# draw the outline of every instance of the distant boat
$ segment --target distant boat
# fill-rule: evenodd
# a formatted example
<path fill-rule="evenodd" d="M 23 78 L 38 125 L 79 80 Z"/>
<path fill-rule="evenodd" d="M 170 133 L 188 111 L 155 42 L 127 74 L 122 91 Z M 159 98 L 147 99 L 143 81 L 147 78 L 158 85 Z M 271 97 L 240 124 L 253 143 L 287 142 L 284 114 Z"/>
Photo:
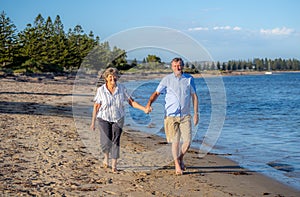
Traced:
<path fill-rule="evenodd" d="M 267 71 L 266 70 L 265 75 L 271 75 L 273 73 L 271 71 Z"/>

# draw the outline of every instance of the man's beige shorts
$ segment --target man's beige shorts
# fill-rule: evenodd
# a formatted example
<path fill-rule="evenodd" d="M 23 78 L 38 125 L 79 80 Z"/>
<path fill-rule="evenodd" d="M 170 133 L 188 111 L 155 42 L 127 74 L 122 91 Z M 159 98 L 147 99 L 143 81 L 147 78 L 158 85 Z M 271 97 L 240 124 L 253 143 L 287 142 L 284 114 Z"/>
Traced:
<path fill-rule="evenodd" d="M 171 143 L 174 142 L 179 142 L 181 138 L 183 142 L 190 142 L 191 140 L 191 117 L 189 114 L 188 116 L 182 117 L 173 117 L 169 116 L 165 117 L 164 122 L 164 127 L 167 140 L 167 142 Z"/>

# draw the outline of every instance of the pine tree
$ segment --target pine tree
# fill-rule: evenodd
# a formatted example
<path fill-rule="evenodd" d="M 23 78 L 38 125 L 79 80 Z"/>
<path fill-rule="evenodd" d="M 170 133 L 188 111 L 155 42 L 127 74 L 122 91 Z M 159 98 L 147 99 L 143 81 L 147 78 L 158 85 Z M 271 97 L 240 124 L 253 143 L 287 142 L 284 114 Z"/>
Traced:
<path fill-rule="evenodd" d="M 15 50 L 16 42 L 16 28 L 14 24 L 12 22 L 9 17 L 7 17 L 5 12 L 3 11 L 0 16 L 0 64 L 2 64 L 2 66 L 6 66 L 8 64 L 12 63 L 16 54 Z"/>
<path fill-rule="evenodd" d="M 78 27 L 73 29 L 75 30 L 73 32 L 71 28 L 70 28 L 67 35 L 67 47 L 68 53 L 66 57 L 65 58 L 65 67 L 68 71 L 69 70 L 73 68 L 79 68 L 80 64 L 81 64 L 82 60 L 80 56 L 80 53 L 78 45 L 79 45 L 79 37 L 78 32 L 79 28 Z M 78 31 L 75 31 L 76 30 Z"/>
<path fill-rule="evenodd" d="M 52 63 L 60 65 L 64 68 L 67 63 L 66 60 L 67 54 L 68 56 L 67 40 L 62 22 L 59 15 L 57 15 L 55 20 L 53 24 L 54 29 L 53 42 L 54 45 L 56 50 L 55 50 L 53 54 L 54 58 L 54 62 Z"/>

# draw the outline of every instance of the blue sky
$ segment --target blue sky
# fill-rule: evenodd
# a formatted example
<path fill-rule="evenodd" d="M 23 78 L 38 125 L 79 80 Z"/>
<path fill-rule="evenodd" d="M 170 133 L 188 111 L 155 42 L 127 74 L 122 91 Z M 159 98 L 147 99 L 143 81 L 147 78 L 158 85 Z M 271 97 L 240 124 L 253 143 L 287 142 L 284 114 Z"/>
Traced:
<path fill-rule="evenodd" d="M 87 34 L 92 30 L 94 34 L 99 36 L 101 40 L 105 40 L 111 36 L 123 31 L 130 29 L 148 26 L 165 27 L 177 30 L 197 41 L 211 56 L 213 60 L 217 61 L 240 60 L 246 60 L 256 58 L 293 58 L 300 59 L 300 1 L 296 0 L 189 0 L 185 1 L 169 0 L 153 0 L 149 1 L 133 0 L 109 0 L 105 1 L 97 0 L 76 1 L 66 0 L 45 0 L 41 1 L 31 0 L 0 0 L 0 10 L 5 12 L 17 27 L 19 31 L 24 29 L 28 23 L 32 23 L 36 17 L 40 12 L 45 19 L 49 16 L 54 20 L 57 14 L 60 16 L 66 31 L 79 23 Z"/>

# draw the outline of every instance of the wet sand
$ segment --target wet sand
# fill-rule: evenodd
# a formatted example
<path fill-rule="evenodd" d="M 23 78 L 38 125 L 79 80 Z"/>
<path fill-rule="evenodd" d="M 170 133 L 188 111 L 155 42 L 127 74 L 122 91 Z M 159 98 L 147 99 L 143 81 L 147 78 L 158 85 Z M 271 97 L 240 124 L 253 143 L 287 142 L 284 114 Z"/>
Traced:
<path fill-rule="evenodd" d="M 231 196 L 300 196 L 300 192 L 265 176 L 240 167 L 234 162 L 219 155 L 210 154 L 200 158 L 198 150 L 190 150 L 185 159 L 188 170 L 181 176 L 175 176 L 173 163 L 169 162 L 164 165 L 157 165 L 162 159 L 156 154 L 146 154 L 150 152 L 168 146 L 163 138 L 132 130 L 125 126 L 121 141 L 120 172 L 116 174 L 102 167 L 102 160 L 90 152 L 84 143 L 76 128 L 72 111 L 72 101 L 73 79 L 68 79 L 64 77 L 49 79 L 39 77 L 1 77 L 0 82 L 0 170 L 0 196 L 7 196 L 218 196 L 222 197 Z M 143 166 L 146 160 L 148 161 L 147 166 Z M 92 131 L 86 131 L 90 135 Z"/>

